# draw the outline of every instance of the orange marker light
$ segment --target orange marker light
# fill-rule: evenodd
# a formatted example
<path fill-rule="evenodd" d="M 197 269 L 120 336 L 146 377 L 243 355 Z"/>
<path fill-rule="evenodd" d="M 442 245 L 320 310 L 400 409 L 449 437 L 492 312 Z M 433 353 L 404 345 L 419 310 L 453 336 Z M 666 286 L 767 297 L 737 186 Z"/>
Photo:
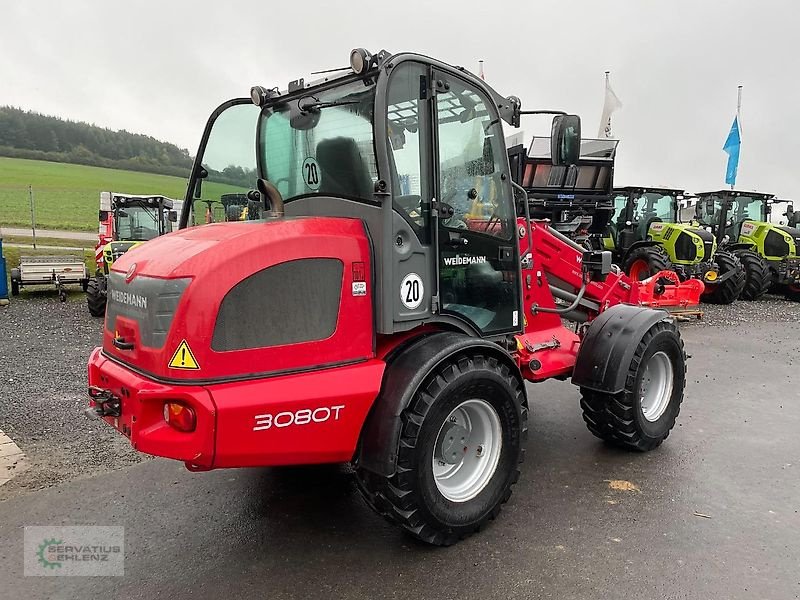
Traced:
<path fill-rule="evenodd" d="M 184 432 L 191 432 L 195 430 L 196 426 L 196 416 L 192 408 L 188 407 L 181 403 L 177 402 L 168 402 L 164 404 L 163 414 L 165 422 L 176 430 Z"/>

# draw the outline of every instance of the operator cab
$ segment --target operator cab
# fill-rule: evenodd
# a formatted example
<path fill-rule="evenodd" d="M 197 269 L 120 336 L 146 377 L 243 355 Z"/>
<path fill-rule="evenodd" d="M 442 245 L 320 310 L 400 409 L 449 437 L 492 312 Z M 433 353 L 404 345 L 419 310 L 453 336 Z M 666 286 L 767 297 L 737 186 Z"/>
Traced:
<path fill-rule="evenodd" d="M 351 54 L 351 66 L 310 84 L 301 79 L 289 83 L 287 89 L 253 87 L 250 98 L 238 98 L 222 104 L 207 123 L 190 181 L 180 227 L 216 221 L 222 205 L 226 220 L 259 221 L 271 218 L 349 217 L 363 221 L 372 244 L 375 289 L 376 333 L 385 334 L 411 329 L 425 322 L 437 321 L 476 336 L 505 336 L 522 331 L 520 263 L 514 194 L 501 121 L 518 127 L 520 111 L 519 99 L 502 97 L 467 70 L 414 54 L 368 53 L 360 49 Z M 579 155 L 580 138 L 578 117 L 561 116 L 554 119 L 554 166 Z"/>
<path fill-rule="evenodd" d="M 628 248 L 634 242 L 648 239 L 650 228 L 655 223 L 679 223 L 678 213 L 680 200 L 684 197 L 685 191 L 676 189 L 643 187 L 623 187 L 614 189 L 614 216 L 609 227 L 617 248 Z"/>
<path fill-rule="evenodd" d="M 768 222 L 771 209 L 771 204 L 775 202 L 775 195 L 733 190 L 722 190 L 715 192 L 704 192 L 698 195 L 699 200 L 696 209 L 696 217 L 700 224 L 711 228 L 720 242 L 726 235 L 731 240 L 736 241 L 742 234 L 742 227 L 745 221 L 762 222 Z"/>
<path fill-rule="evenodd" d="M 115 239 L 130 241 L 148 241 L 173 230 L 173 223 L 177 221 L 177 212 L 173 210 L 173 204 L 171 199 L 160 196 L 119 195 L 115 194 L 111 198 L 111 205 L 114 222 Z M 109 213 L 100 210 L 100 220 L 104 221 Z"/>

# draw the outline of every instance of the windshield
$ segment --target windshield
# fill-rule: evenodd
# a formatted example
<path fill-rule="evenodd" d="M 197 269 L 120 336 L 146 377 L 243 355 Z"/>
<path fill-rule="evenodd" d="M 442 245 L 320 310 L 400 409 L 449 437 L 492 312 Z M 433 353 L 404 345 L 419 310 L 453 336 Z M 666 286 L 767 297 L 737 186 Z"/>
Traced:
<path fill-rule="evenodd" d="M 634 200 L 635 205 L 633 218 L 633 222 L 649 221 L 657 218 L 664 222 L 673 223 L 677 221 L 676 216 L 676 200 L 673 195 L 656 192 L 646 192 Z"/>
<path fill-rule="evenodd" d="M 748 219 L 756 221 L 766 221 L 766 204 L 764 198 L 745 196 L 739 196 L 734 200 L 732 213 L 730 216 L 736 224 Z"/>
<path fill-rule="evenodd" d="M 116 213 L 116 222 L 117 238 L 120 240 L 145 241 L 155 238 L 160 234 L 159 211 L 156 207 L 148 207 L 141 205 L 130 205 L 119 208 Z"/>
<path fill-rule="evenodd" d="M 286 201 L 299 197 L 313 195 L 329 195 L 371 200 L 377 176 L 373 136 L 374 84 L 359 80 L 292 101 L 264 108 L 261 115 L 257 145 L 258 158 L 265 177 L 277 187 Z"/>

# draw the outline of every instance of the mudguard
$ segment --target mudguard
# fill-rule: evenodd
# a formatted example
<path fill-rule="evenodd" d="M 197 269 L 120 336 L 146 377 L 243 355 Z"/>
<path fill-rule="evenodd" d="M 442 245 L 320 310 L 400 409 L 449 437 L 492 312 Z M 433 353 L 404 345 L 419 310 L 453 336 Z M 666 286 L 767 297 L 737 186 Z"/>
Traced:
<path fill-rule="evenodd" d="M 628 369 L 638 343 L 654 324 L 671 318 L 667 312 L 622 304 L 612 307 L 600 314 L 592 323 L 581 344 L 571 382 L 578 386 L 602 393 L 615 394 L 624 390 Z"/>
<path fill-rule="evenodd" d="M 520 380 L 524 381 L 514 360 L 498 345 L 486 340 L 448 331 L 435 333 L 417 338 L 394 353 L 394 357 L 387 365 L 380 392 L 362 430 L 359 447 L 358 466 L 386 477 L 391 477 L 395 473 L 402 422 L 400 415 L 407 408 L 422 384 L 439 365 L 453 355 L 464 350 L 479 348 L 506 362 Z"/>
<path fill-rule="evenodd" d="M 730 251 L 741 250 L 745 250 L 756 251 L 756 246 L 754 243 L 738 242 L 736 243 L 731 243 L 720 249 Z"/>
<path fill-rule="evenodd" d="M 629 255 L 635 250 L 639 248 L 644 247 L 660 246 L 662 245 L 658 242 L 650 240 L 639 240 L 630 245 L 624 252 L 622 259 L 620 262 L 622 265 L 626 261 Z"/>

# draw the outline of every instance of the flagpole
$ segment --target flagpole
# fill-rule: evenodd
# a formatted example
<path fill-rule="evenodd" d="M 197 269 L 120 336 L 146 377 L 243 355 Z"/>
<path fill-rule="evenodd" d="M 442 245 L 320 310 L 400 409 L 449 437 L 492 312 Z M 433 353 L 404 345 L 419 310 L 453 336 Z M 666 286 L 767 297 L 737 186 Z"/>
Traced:
<path fill-rule="evenodd" d="M 742 128 L 741 121 L 741 112 L 742 96 L 742 92 L 743 86 L 739 85 L 737 89 L 737 105 L 736 118 L 739 131 L 740 139 L 741 139 Z M 734 184 L 730 185 L 732 191 L 734 188 Z"/>
<path fill-rule="evenodd" d="M 610 85 L 610 71 L 605 71 L 605 90 L 609 90 L 608 89 Z M 608 126 L 608 129 L 610 132 L 611 128 L 611 115 L 609 115 L 608 121 L 606 125 Z M 605 137 L 610 137 L 607 133 Z"/>

